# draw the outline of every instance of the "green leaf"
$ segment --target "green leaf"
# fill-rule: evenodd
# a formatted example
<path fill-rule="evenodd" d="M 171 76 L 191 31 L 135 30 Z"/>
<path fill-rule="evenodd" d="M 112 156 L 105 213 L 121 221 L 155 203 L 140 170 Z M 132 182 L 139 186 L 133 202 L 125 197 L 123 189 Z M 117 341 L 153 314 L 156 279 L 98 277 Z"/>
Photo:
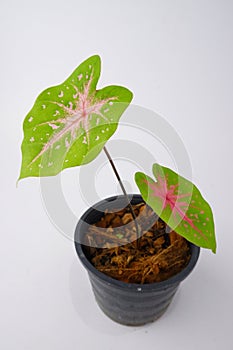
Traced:
<path fill-rule="evenodd" d="M 141 172 L 135 173 L 135 180 L 138 187 L 144 200 L 161 218 L 173 230 L 191 242 L 201 247 L 207 248 L 211 249 L 215 254 L 216 250 L 216 244 L 213 215 L 209 205 L 202 196 L 199 190 L 194 184 L 170 169 L 157 164 L 153 164 L 153 173 L 156 179 L 156 182 L 150 177 Z"/>
<path fill-rule="evenodd" d="M 113 134 L 117 128 L 119 120 L 122 114 L 128 106 L 132 99 L 132 93 L 126 88 L 119 86 L 109 86 L 97 91 L 96 87 L 100 74 L 101 64 L 100 57 L 96 55 L 89 58 L 78 67 L 64 83 L 47 89 L 40 94 L 36 100 L 34 105 L 26 117 L 23 124 L 24 136 L 22 144 L 22 165 L 19 179 L 32 176 L 36 177 L 41 176 L 50 176 L 58 174 L 62 169 L 82 165 L 91 162 L 101 151 L 107 141 Z"/>

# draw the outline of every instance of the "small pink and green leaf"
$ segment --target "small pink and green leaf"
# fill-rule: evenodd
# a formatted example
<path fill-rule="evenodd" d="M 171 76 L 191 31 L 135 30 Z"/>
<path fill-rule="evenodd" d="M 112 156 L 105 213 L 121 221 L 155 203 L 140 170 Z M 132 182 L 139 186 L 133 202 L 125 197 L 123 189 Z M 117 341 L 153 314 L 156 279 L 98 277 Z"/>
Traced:
<path fill-rule="evenodd" d="M 143 198 L 148 204 L 166 223 L 172 230 L 174 230 L 191 242 L 199 246 L 210 249 L 214 252 L 216 252 L 216 244 L 213 215 L 209 205 L 202 196 L 200 192 L 194 184 L 170 169 L 159 165 L 160 164 L 153 164 L 153 173 L 156 180 L 155 182 L 151 177 L 139 172 L 135 174 L 135 180 Z"/>
<path fill-rule="evenodd" d="M 20 179 L 31 176 L 50 176 L 58 174 L 61 170 L 70 167 L 81 165 L 92 161 L 100 152 L 109 138 L 111 137 L 116 130 L 121 115 L 128 106 L 132 99 L 132 93 L 126 88 L 119 86 L 112 86 L 106 87 L 100 90 L 96 90 L 96 85 L 100 75 L 100 56 L 92 56 L 79 66 L 64 83 L 47 89 L 40 94 L 31 110 L 26 117 L 23 125 L 24 135 L 24 139 L 22 145 L 22 164 L 21 168 Z"/>

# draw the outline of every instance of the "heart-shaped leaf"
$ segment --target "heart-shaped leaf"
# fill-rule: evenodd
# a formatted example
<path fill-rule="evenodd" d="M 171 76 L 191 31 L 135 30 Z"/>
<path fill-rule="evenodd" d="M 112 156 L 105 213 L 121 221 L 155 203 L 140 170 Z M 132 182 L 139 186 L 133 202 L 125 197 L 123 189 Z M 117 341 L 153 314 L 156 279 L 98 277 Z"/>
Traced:
<path fill-rule="evenodd" d="M 215 254 L 216 250 L 216 244 L 213 215 L 209 205 L 202 196 L 200 192 L 194 184 L 176 173 L 170 169 L 159 165 L 160 164 L 153 164 L 153 173 L 156 179 L 156 182 L 151 178 L 143 173 L 139 172 L 135 174 L 135 180 L 144 200 L 161 218 L 173 230 L 191 242 L 199 246 L 211 249 Z"/>
<path fill-rule="evenodd" d="M 85 164 L 91 161 L 97 156 L 104 146 L 107 141 L 113 134 L 116 130 L 121 115 L 128 106 L 132 99 L 132 93 L 126 88 L 119 86 L 109 86 L 97 91 L 96 87 L 100 74 L 101 62 L 99 56 L 95 55 L 83 62 L 71 75 L 64 83 L 47 89 L 40 94 L 31 110 L 25 118 L 23 127 L 24 133 L 24 139 L 22 143 L 22 162 L 21 171 L 19 179 L 31 176 L 50 176 L 58 174 L 62 169 Z"/>

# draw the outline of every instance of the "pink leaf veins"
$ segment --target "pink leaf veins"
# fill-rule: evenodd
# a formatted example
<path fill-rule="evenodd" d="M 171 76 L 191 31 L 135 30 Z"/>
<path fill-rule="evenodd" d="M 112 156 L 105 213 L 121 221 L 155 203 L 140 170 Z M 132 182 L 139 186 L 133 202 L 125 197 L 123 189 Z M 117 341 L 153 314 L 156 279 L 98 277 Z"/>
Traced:
<path fill-rule="evenodd" d="M 39 126 L 48 124 L 53 130 L 60 129 L 58 132 L 54 134 L 44 146 L 37 156 L 33 159 L 29 165 L 30 166 L 40 157 L 47 151 L 52 148 L 55 143 L 56 143 L 66 135 L 70 135 L 70 142 L 65 142 L 66 148 L 69 148 L 73 141 L 76 139 L 78 130 L 81 128 L 85 131 L 86 135 L 85 142 L 89 146 L 90 141 L 89 137 L 90 121 L 93 114 L 95 114 L 109 124 L 108 118 L 103 114 L 101 110 L 104 105 L 109 102 L 109 105 L 113 103 L 112 101 L 117 99 L 117 97 L 111 97 L 104 99 L 97 100 L 94 96 L 95 95 L 90 93 L 90 88 L 93 78 L 92 74 L 90 79 L 84 86 L 83 92 L 79 91 L 76 85 L 72 85 L 76 93 L 73 95 L 74 101 L 74 105 L 70 102 L 68 107 L 61 103 L 53 101 L 48 102 L 56 105 L 62 109 L 64 113 L 64 117 L 55 120 L 51 120 L 44 123 L 37 125 Z M 55 115 L 58 115 L 58 110 Z M 99 122 L 97 119 L 97 123 Z"/>
<path fill-rule="evenodd" d="M 166 178 L 164 178 L 158 175 L 156 183 L 152 183 L 147 180 L 143 180 L 149 187 L 153 192 L 154 196 L 160 198 L 162 202 L 162 209 L 168 207 L 171 209 L 172 215 L 175 221 L 177 216 L 185 222 L 184 227 L 188 227 L 189 225 L 196 231 L 207 241 L 207 238 L 205 234 L 194 224 L 194 220 L 188 217 L 187 213 L 189 206 L 190 208 L 195 207 L 191 204 L 192 195 L 191 193 L 177 194 L 176 193 L 179 184 L 171 185 L 168 190 L 167 182 Z M 194 216 L 197 220 L 197 214 L 194 214 Z M 187 201 L 181 200 L 185 197 Z"/>

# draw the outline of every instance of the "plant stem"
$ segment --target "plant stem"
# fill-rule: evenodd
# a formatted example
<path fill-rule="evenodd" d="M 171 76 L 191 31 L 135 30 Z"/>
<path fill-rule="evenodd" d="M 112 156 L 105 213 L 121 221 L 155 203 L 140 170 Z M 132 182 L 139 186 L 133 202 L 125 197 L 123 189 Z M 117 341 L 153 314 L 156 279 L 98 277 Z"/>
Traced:
<path fill-rule="evenodd" d="M 128 203 L 128 206 L 133 217 L 135 225 L 137 237 L 138 240 L 140 236 L 140 234 L 139 226 L 138 225 L 136 216 L 133 208 L 128 195 L 126 191 L 120 176 L 113 161 L 113 160 L 105 146 L 103 149 L 107 157 L 114 172 L 119 183 L 123 193 Z"/>

